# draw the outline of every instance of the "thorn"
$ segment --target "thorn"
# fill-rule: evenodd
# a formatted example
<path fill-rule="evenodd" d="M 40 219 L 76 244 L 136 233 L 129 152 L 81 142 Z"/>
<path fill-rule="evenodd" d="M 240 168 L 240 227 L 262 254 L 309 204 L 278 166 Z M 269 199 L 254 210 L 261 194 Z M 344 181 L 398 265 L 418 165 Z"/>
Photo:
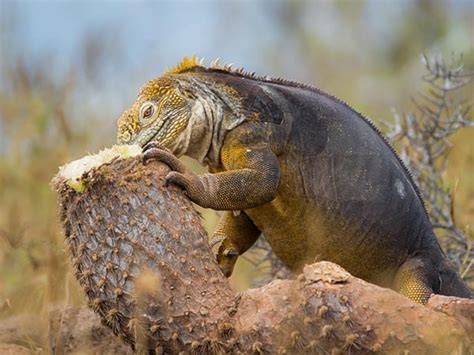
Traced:
<path fill-rule="evenodd" d="M 216 69 L 220 67 L 219 62 L 220 62 L 220 58 L 218 56 L 217 58 L 213 60 L 210 64 L 210 68 L 216 68 Z"/>

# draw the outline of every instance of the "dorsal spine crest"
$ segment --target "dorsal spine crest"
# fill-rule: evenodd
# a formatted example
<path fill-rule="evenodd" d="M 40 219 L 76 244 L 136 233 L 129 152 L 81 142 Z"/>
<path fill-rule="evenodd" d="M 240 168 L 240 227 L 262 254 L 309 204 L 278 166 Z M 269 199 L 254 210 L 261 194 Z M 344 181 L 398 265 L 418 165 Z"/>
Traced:
<path fill-rule="evenodd" d="M 185 56 L 178 64 L 172 67 L 165 70 L 165 74 L 179 74 L 190 70 L 191 69 L 198 67 L 203 67 L 204 59 L 204 58 L 199 59 L 194 53 L 193 55 L 189 57 Z"/>

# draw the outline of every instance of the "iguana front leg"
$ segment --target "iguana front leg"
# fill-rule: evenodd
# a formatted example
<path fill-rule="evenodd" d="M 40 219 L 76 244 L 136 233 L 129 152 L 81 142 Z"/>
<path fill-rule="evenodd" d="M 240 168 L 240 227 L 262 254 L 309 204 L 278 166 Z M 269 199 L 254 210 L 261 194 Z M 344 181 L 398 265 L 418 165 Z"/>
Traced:
<path fill-rule="evenodd" d="M 166 177 L 167 183 L 175 183 L 184 188 L 187 195 L 194 202 L 203 207 L 219 210 L 229 210 L 222 217 L 216 229 L 213 240 L 214 248 L 220 268 L 227 277 L 231 275 L 237 258 L 251 247 L 262 233 L 244 212 L 235 215 L 233 211 L 238 211 L 262 205 L 274 199 L 278 190 L 280 179 L 280 169 L 278 159 L 269 146 L 258 134 L 258 130 L 251 124 L 243 124 L 228 133 L 221 150 L 221 163 L 224 171 L 216 174 L 208 173 L 200 176 L 187 172 L 183 164 L 168 150 L 156 144 L 149 144 L 144 147 L 144 163 L 151 159 L 156 159 L 169 165 L 172 170 Z"/>
<path fill-rule="evenodd" d="M 144 152 L 144 162 L 155 159 L 165 162 L 175 171 L 170 172 L 166 178 L 168 183 L 174 183 L 184 188 L 187 195 L 194 202 L 203 207 L 218 210 L 243 210 L 262 205 L 274 199 L 278 190 L 280 179 L 280 169 L 278 159 L 269 146 L 255 131 L 251 124 L 243 124 L 228 133 L 221 149 L 221 161 L 224 171 L 219 173 L 208 173 L 199 176 L 185 171 L 183 164 L 169 151 L 157 148 L 150 148 Z"/>
<path fill-rule="evenodd" d="M 257 240 L 261 232 L 244 212 L 242 212 L 236 215 L 235 212 L 227 211 L 223 213 L 217 226 L 212 239 L 210 243 L 212 248 L 215 252 L 217 261 L 222 271 L 226 277 L 230 277 L 233 271 L 237 258 L 248 250 Z"/>

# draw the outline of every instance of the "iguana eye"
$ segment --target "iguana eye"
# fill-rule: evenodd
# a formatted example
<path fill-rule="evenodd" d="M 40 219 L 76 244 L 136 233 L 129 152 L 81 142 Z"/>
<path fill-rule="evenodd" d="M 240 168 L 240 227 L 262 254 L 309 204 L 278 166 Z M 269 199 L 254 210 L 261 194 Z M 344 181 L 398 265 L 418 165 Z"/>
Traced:
<path fill-rule="evenodd" d="M 142 120 L 146 120 L 152 117 L 155 111 L 155 107 L 154 105 L 150 103 L 147 103 L 143 105 L 141 111 L 141 115 L 140 115 Z"/>

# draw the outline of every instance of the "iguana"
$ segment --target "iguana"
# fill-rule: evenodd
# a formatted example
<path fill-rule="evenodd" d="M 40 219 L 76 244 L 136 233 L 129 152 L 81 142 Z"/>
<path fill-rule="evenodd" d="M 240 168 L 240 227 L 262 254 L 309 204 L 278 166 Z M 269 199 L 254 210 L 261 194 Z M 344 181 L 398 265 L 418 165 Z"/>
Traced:
<path fill-rule="evenodd" d="M 410 174 L 394 150 L 370 121 L 341 100 L 314 87 L 296 82 L 259 76 L 216 63 L 207 68 L 193 56 L 184 60 L 159 78 L 149 81 L 141 90 L 135 102 L 118 120 L 118 144 L 139 144 L 144 149 L 144 161 L 156 159 L 168 164 L 172 169 L 166 181 L 181 186 L 192 201 L 203 207 L 224 211 L 214 235 L 220 241 L 217 259 L 225 275 L 230 276 L 237 257 L 249 249 L 263 233 L 277 256 L 294 272 L 301 271 L 304 265 L 320 260 L 334 261 L 356 276 L 373 283 L 394 289 L 417 302 L 426 303 L 432 293 L 465 297 L 471 297 L 470 291 L 457 274 L 440 247 L 432 228 L 419 191 Z M 208 166 L 210 173 L 199 175 L 188 172 L 177 157 L 189 156 Z"/>

